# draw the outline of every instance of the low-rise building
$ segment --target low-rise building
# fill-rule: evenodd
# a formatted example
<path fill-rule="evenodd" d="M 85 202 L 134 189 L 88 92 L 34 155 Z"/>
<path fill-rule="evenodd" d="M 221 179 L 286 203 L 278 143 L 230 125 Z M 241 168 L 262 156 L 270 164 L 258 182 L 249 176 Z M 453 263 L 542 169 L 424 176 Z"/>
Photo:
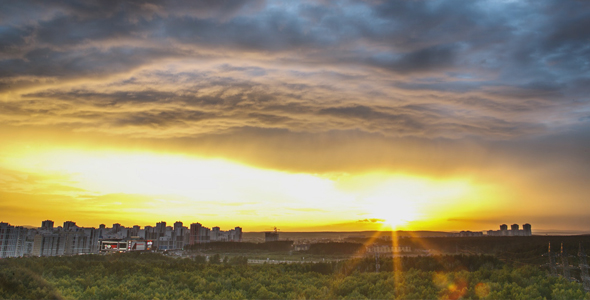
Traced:
<path fill-rule="evenodd" d="M 368 247 L 367 246 L 366 252 L 370 254 L 385 254 L 404 253 L 411 252 L 411 247 L 407 246 L 401 246 L 379 245 L 373 245 Z"/>

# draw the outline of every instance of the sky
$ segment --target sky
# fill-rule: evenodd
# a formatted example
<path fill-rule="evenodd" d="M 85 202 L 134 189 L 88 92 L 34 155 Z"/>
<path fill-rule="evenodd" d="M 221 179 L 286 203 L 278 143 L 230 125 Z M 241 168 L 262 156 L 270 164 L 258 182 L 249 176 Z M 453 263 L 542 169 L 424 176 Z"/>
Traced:
<path fill-rule="evenodd" d="M 76 221 L 78 225 L 96 227 L 100 224 L 151 225 L 163 220 L 232 228 L 239 225 L 246 231 L 262 231 L 277 227 L 284 231 L 429 230 L 443 231 L 499 229 L 499 224 L 530 223 L 535 229 L 590 233 L 590 1 L 561 0 L 509 1 L 496 0 L 468 1 L 329 1 L 46 1 L 24 0 L 0 2 L 0 221 L 18 225 L 40 226 L 41 220 Z"/>

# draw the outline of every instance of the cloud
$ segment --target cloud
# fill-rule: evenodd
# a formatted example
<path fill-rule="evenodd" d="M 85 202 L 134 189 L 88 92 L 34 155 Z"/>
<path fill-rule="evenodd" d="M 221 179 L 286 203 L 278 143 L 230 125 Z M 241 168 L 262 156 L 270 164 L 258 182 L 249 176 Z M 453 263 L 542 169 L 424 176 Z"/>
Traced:
<path fill-rule="evenodd" d="M 378 222 L 381 223 L 385 221 L 386 220 L 374 218 L 370 218 L 372 219 L 367 219 L 359 220 L 356 222 L 365 223 L 374 223 Z"/>
<path fill-rule="evenodd" d="M 34 113 L 41 117 L 34 123 L 65 123 L 83 130 L 109 130 L 113 133 L 150 135 L 144 127 L 159 129 L 154 134 L 192 135 L 247 126 L 317 132 L 338 129 L 360 130 L 394 136 L 465 137 L 508 138 L 545 132 L 556 124 L 577 124 L 571 114 L 589 105 L 568 100 L 581 98 L 586 92 L 588 50 L 583 28 L 574 30 L 566 14 L 573 13 L 576 19 L 584 19 L 583 2 L 560 3 L 556 14 L 547 14 L 544 6 L 535 4 L 485 2 L 457 7 L 447 0 L 434 4 L 418 2 L 384 3 L 311 2 L 291 5 L 285 11 L 277 2 L 256 2 L 208 3 L 188 8 L 180 1 L 146 3 L 126 2 L 110 7 L 93 2 L 79 4 L 66 1 L 53 4 L 33 2 L 28 16 L 23 4 L 6 4 L 8 11 L 23 15 L 22 22 L 7 22 L 1 31 L 0 88 L 4 105 L 13 115 L 4 124 L 27 124 L 14 115 Z M 551 119 L 540 123 L 538 115 L 550 115 Z M 546 7 L 558 7 L 555 2 L 545 0 Z M 39 18 L 40 6 L 50 12 Z M 525 20 L 519 23 L 509 16 L 517 16 Z M 85 122 L 93 118 L 102 125 Z M 539 30 L 545 30 L 547 34 L 533 35 Z"/>
<path fill-rule="evenodd" d="M 287 208 L 290 210 L 302 212 L 326 212 L 326 210 L 314 208 Z"/>
<path fill-rule="evenodd" d="M 4 122 L 12 125 L 43 124 L 70 127 L 75 126 L 77 130 L 107 131 L 112 134 L 135 135 L 150 137 L 168 135 L 176 137 L 225 131 L 246 127 L 286 129 L 298 132 L 325 132 L 333 130 L 360 130 L 372 133 L 376 132 L 389 136 L 415 136 L 459 138 L 472 135 L 490 138 L 505 138 L 545 132 L 547 128 L 532 116 L 536 111 L 551 110 L 555 106 L 538 95 L 518 103 L 509 103 L 510 91 L 475 91 L 467 93 L 414 90 L 386 87 L 387 83 L 355 81 L 345 69 L 338 73 L 310 72 L 303 76 L 290 70 L 270 69 L 252 78 L 249 73 L 261 67 L 236 66 L 225 63 L 200 67 L 172 65 L 146 68 L 126 75 L 81 84 L 60 86 L 50 82 L 46 85 L 37 85 L 34 92 L 21 93 L 19 101 L 4 101 Z M 557 115 L 561 122 L 570 116 Z M 375 74 L 366 73 L 367 78 L 377 78 Z M 34 120 L 28 117 L 31 113 L 37 116 Z"/>
<path fill-rule="evenodd" d="M 537 194 L 559 197 L 559 191 L 570 190 L 568 203 L 582 203 L 587 164 L 590 78 L 589 1 L 483 1 L 458 4 L 453 1 L 309 1 L 293 3 L 274 1 L 123 1 L 40 1 L 28 0 L 0 3 L 0 126 L 10 140 L 29 135 L 30 141 L 50 146 L 43 133 L 69 144 L 99 147 L 107 139 L 109 147 L 142 148 L 226 158 L 266 168 L 322 174 L 382 170 L 439 176 L 463 174 L 482 180 L 526 182 L 526 188 L 544 190 Z M 505 174 L 518 174 L 510 180 Z"/>

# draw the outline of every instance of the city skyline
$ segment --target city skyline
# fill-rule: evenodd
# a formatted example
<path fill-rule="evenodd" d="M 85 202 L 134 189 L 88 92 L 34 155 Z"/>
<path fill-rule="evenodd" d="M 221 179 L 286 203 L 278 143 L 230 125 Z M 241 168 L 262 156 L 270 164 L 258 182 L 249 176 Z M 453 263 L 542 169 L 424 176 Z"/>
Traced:
<path fill-rule="evenodd" d="M 460 3 L 453 1 L 247 1 L 125 1 L 113 3 L 98 1 L 44 2 L 25 0 L 0 3 L 0 222 L 33 226 L 41 220 L 73 220 L 85 227 L 102 223 L 151 224 L 164 219 L 198 220 L 226 228 L 239 224 L 250 231 L 267 231 L 276 226 L 286 231 L 430 230 L 435 231 L 487 230 L 507 221 L 534 224 L 537 230 L 590 234 L 590 154 L 590 25 L 590 1 L 481 1 Z"/>
<path fill-rule="evenodd" d="M 62 226 L 57 226 L 53 220 L 43 220 L 40 227 L 28 228 L 3 222 L 0 222 L 0 258 L 58 256 L 119 253 L 131 251 L 152 252 L 157 251 L 161 253 L 172 251 L 180 253 L 197 249 L 196 247 L 210 248 L 241 249 L 245 247 L 251 249 L 270 249 L 280 244 L 290 249 L 296 243 L 295 251 L 308 251 L 312 244 L 321 245 L 326 242 L 347 247 L 349 241 L 363 242 L 362 246 L 370 253 L 376 251 L 380 253 L 411 252 L 411 247 L 399 247 L 399 240 L 405 238 L 420 239 L 420 235 L 412 232 L 403 236 L 393 231 L 384 235 L 383 232 L 364 232 L 369 235 L 333 236 L 334 232 L 322 232 L 323 237 L 317 236 L 310 232 L 302 233 L 296 238 L 281 239 L 278 227 L 264 233 L 264 239 L 250 237 L 244 246 L 240 245 L 244 240 L 242 227 L 237 226 L 229 230 L 222 230 L 218 225 L 210 228 L 196 221 L 185 227 L 183 221 L 175 221 L 171 227 L 163 220 L 153 226 L 149 225 L 127 227 L 115 222 L 111 227 L 101 223 L 98 228 L 79 226 L 73 221 L 64 221 Z M 514 237 L 521 238 L 533 236 L 532 224 L 522 224 L 522 231 L 519 224 L 512 224 L 509 231 L 507 223 L 499 225 L 500 230 L 489 230 L 482 232 L 464 231 L 442 235 L 438 232 L 432 232 L 424 237 L 474 238 L 485 237 L 492 239 L 499 237 Z M 376 240 L 383 240 L 392 245 L 375 247 L 369 245 Z M 253 241 L 264 241 L 264 243 L 253 243 Z"/>
<path fill-rule="evenodd" d="M 105 224 L 100 224 L 98 228 L 79 226 L 73 221 L 65 221 L 62 226 L 56 226 L 53 220 L 43 220 L 40 227 L 28 228 L 3 222 L 0 222 L 0 258 L 38 256 L 52 256 L 94 254 L 106 251 L 113 251 L 117 252 L 121 250 L 128 251 L 154 251 L 183 250 L 188 246 L 216 242 L 242 242 L 242 228 L 237 226 L 229 230 L 222 230 L 217 226 L 209 228 L 198 222 L 185 226 L 183 222 L 177 221 L 170 226 L 164 221 L 158 222 L 154 226 L 148 225 L 127 227 L 117 223 L 108 228 Z"/>
<path fill-rule="evenodd" d="M 19 224 L 11 224 L 6 222 L 0 221 L 0 223 L 15 227 L 22 227 L 28 229 L 39 229 L 56 230 L 61 229 L 68 230 L 72 228 L 110 229 L 118 231 L 121 229 L 130 229 L 137 230 L 152 229 L 161 226 L 164 228 L 175 228 L 178 226 L 183 227 L 184 221 L 176 220 L 173 224 L 163 220 L 153 223 L 157 226 L 135 224 L 131 225 L 127 225 L 119 223 L 114 223 L 108 228 L 108 224 L 102 223 L 97 226 L 79 226 L 76 221 L 68 220 L 63 222 L 63 226 L 60 226 L 52 220 L 49 219 L 41 221 L 41 226 L 35 226 Z M 509 230 L 507 224 L 500 224 L 499 226 L 500 230 L 488 230 L 474 231 L 490 236 L 503 236 L 520 235 L 518 234 L 510 234 L 506 232 L 527 232 L 523 236 L 528 236 L 532 235 L 531 224 L 527 223 L 522 224 L 523 227 L 521 231 L 519 224 L 515 223 L 510 226 Z M 262 231 L 248 231 L 251 232 L 260 232 L 269 233 L 273 232 L 276 234 L 280 229 L 276 227 L 276 226 L 268 230 Z M 191 225 L 198 224 L 201 226 L 210 230 L 216 228 L 220 230 L 221 226 L 214 226 L 210 228 L 201 224 L 202 223 L 196 221 L 191 223 Z M 457 233 L 472 233 L 472 230 L 463 230 Z M 242 230 L 238 225 L 230 229 L 240 228 Z M 543 230 L 540 234 L 546 234 Z M 285 233 L 290 231 L 281 231 Z M 445 231 L 437 231 L 441 233 Z"/>

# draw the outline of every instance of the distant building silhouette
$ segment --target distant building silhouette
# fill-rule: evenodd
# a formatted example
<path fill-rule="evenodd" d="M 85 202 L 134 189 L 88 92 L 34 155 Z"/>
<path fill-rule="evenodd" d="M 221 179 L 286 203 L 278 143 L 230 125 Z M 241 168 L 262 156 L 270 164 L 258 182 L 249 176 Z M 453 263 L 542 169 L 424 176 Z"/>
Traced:
<path fill-rule="evenodd" d="M 131 227 L 126 227 L 118 223 L 113 224 L 112 228 L 108 228 L 105 224 L 100 224 L 98 229 L 94 228 L 78 227 L 74 221 L 65 221 L 62 226 L 54 227 L 53 220 L 43 220 L 40 227 L 31 229 L 19 226 L 13 226 L 7 223 L 0 222 L 0 258 L 31 256 L 54 256 L 86 254 L 104 252 L 165 250 L 173 250 L 182 249 L 187 245 L 197 243 L 207 243 L 211 241 L 236 242 L 242 242 L 242 227 L 236 227 L 228 231 L 224 231 L 215 226 L 215 237 L 210 236 L 211 230 L 198 223 L 191 224 L 190 229 L 184 226 L 182 222 L 176 221 L 173 226 L 166 226 L 166 222 L 162 221 L 153 226 L 145 226 L 143 230 L 138 224 Z"/>
<path fill-rule="evenodd" d="M 198 223 L 194 223 L 190 225 L 190 237 L 189 244 L 195 244 L 206 243 L 210 242 L 210 229 L 206 227 L 202 226 L 202 224 Z"/>
<path fill-rule="evenodd" d="M 43 223 L 42 224 L 41 229 L 44 230 L 53 230 L 54 222 L 51 220 L 46 220 L 41 222 Z"/>
<path fill-rule="evenodd" d="M 500 224 L 500 230 L 502 231 L 506 231 L 508 230 L 508 226 L 506 224 L 502 224 L 501 226 Z"/>
<path fill-rule="evenodd" d="M 26 228 L 18 226 L 12 226 L 7 223 L 0 222 L 0 258 L 16 257 L 20 257 L 27 253 L 27 234 L 28 230 Z"/>
<path fill-rule="evenodd" d="M 521 230 L 520 231 L 519 226 L 520 225 L 516 224 L 511 225 L 511 230 L 508 230 L 507 225 L 505 224 L 500 225 L 500 230 L 496 231 L 492 230 L 487 231 L 487 236 L 532 236 L 532 232 L 531 225 L 527 223 L 523 225 L 523 229 Z"/>
<path fill-rule="evenodd" d="M 279 241 L 279 236 L 278 229 L 275 227 L 273 232 L 265 232 L 265 242 Z"/>
<path fill-rule="evenodd" d="M 531 225 L 527 223 L 528 224 L 524 224 L 523 227 L 524 235 L 527 236 L 531 236 L 532 234 L 532 232 Z"/>
<path fill-rule="evenodd" d="M 71 230 L 75 230 L 73 229 L 77 228 L 76 223 L 72 221 L 65 221 L 63 224 L 63 229 L 67 231 Z"/>
<path fill-rule="evenodd" d="M 115 231 L 113 232 L 118 233 L 121 229 L 121 224 L 117 223 L 116 223 L 112 225 L 112 231 Z"/>

